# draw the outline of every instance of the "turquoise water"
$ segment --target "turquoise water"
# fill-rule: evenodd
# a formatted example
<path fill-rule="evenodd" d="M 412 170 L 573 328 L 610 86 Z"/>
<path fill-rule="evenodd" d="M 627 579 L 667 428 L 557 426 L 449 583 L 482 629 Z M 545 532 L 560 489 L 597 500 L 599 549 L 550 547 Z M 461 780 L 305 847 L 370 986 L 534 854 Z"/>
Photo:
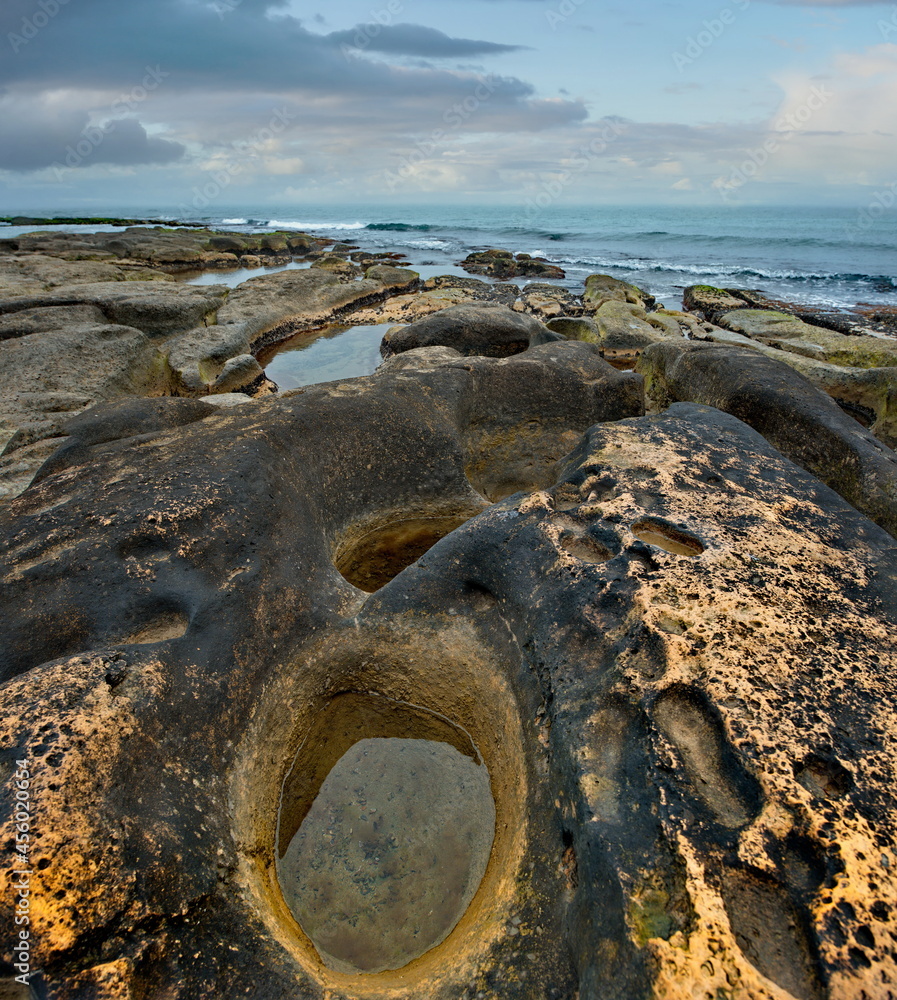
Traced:
<path fill-rule="evenodd" d="M 852 306 L 859 302 L 897 304 L 897 216 L 892 212 L 869 224 L 858 210 L 845 208 L 734 207 L 676 208 L 552 207 L 536 213 L 511 207 L 391 206 L 352 205 L 223 212 L 204 221 L 234 229 L 295 228 L 358 244 L 366 249 L 397 250 L 408 254 L 410 266 L 426 266 L 429 273 L 454 266 L 473 250 L 494 246 L 544 257 L 566 269 L 568 287 L 580 286 L 587 275 L 600 271 L 636 283 L 670 306 L 679 304 L 684 286 L 700 283 L 756 289 L 805 303 Z"/>
<path fill-rule="evenodd" d="M 858 302 L 897 305 L 897 214 L 891 211 L 873 219 L 860 208 L 803 207 L 583 207 L 553 206 L 537 212 L 511 206 L 355 205 L 337 206 L 228 207 L 212 215 L 185 220 L 237 231 L 258 231 L 266 228 L 304 230 L 373 250 L 395 250 L 408 254 L 409 266 L 424 268 L 427 275 L 452 270 L 471 251 L 493 246 L 545 257 L 567 270 L 566 286 L 578 287 L 589 273 L 604 272 L 645 287 L 667 305 L 678 305 L 684 286 L 699 283 L 758 289 L 772 295 L 816 305 L 853 306 Z M 0 237 L 20 231 L 3 226 Z M 159 217 L 172 217 L 160 208 Z"/>

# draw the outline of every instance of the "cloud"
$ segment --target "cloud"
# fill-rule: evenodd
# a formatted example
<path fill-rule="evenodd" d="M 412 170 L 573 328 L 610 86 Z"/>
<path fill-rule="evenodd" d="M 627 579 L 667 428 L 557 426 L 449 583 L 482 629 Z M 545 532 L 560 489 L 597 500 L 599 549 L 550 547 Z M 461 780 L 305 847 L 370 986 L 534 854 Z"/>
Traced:
<path fill-rule="evenodd" d="M 186 150 L 184 144 L 148 134 L 143 125 L 135 119 L 114 119 L 101 122 L 102 127 L 89 128 L 89 116 L 82 112 L 55 107 L 44 101 L 13 101 L 7 98 L 0 101 L 0 169 L 19 171 L 37 170 L 59 164 L 79 167 L 94 164 L 109 164 L 129 166 L 172 163 L 183 158 Z"/>
<path fill-rule="evenodd" d="M 411 77 L 396 67 L 364 58 L 360 52 L 349 58 L 342 50 L 339 39 L 347 33 L 320 34 L 308 30 L 297 17 L 269 12 L 265 3 L 245 0 L 220 17 L 212 5 L 196 0 L 156 0 L 152 3 L 123 3 L 118 0 L 72 0 L 12 56 L 0 58 L 0 85 L 94 89 L 116 87 L 129 89 L 138 83 L 149 67 L 159 66 L 169 77 L 169 84 L 182 91 L 221 87 L 231 90 L 247 87 L 277 93 L 300 89 L 337 95 L 378 94 L 389 98 L 411 87 L 419 94 L 450 93 L 456 88 L 450 71 L 426 69 Z M 365 33 L 366 44 L 357 48 L 387 53 L 450 56 L 510 52 L 514 47 L 466 39 L 453 39 L 439 31 L 415 25 L 381 25 L 373 22 L 358 29 Z M 0 4 L 0 38 L 15 33 L 26 5 L 22 0 L 2 0 L 20 8 L 16 13 Z M 225 5 L 236 0 L 218 0 Z"/>
<path fill-rule="evenodd" d="M 439 30 L 419 25 L 402 23 L 391 26 L 368 25 L 360 24 L 351 29 L 330 33 L 325 39 L 338 46 L 345 46 L 360 50 L 428 58 L 458 58 L 520 51 L 525 47 L 448 36 Z"/>
<path fill-rule="evenodd" d="M 37 24 L 34 0 L 0 0 L 0 39 L 15 33 L 17 51 L 0 59 L 0 92 L 20 107 L 43 101 L 43 112 L 29 122 L 15 117 L 3 124 L 3 133 L 18 149 L 6 151 L 0 162 L 6 169 L 24 171 L 46 165 L 47 157 L 83 140 L 79 131 L 90 121 L 133 117 L 138 106 L 142 135 L 134 125 L 118 126 L 90 158 L 91 163 L 173 163 L 183 156 L 205 158 L 249 142 L 279 108 L 288 116 L 299 145 L 284 150 L 284 159 L 309 161 L 318 153 L 307 148 L 311 141 L 344 148 L 346 155 L 362 154 L 366 145 L 384 135 L 393 146 L 407 145 L 410 135 L 431 132 L 452 122 L 474 132 L 551 129 L 587 118 L 585 106 L 577 100 L 538 100 L 532 86 L 519 78 L 424 65 L 398 64 L 389 57 L 453 58 L 507 53 L 521 47 L 467 38 L 454 38 L 433 28 L 412 24 L 373 23 L 330 34 L 315 33 L 286 11 L 286 0 L 155 0 L 152 4 L 102 0 L 47 0 L 48 9 L 58 11 Z M 61 95 L 66 112 L 50 113 L 51 95 Z"/>

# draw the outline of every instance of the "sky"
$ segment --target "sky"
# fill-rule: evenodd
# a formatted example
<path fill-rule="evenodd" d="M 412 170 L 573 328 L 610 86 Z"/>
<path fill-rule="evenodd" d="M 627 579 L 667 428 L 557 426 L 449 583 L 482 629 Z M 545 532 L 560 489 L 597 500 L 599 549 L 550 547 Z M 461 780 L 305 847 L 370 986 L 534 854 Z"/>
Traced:
<path fill-rule="evenodd" d="M 377 203 L 519 204 L 539 199 L 572 204 L 806 204 L 860 206 L 897 197 L 897 5 L 859 0 L 689 0 L 606 2 L 598 0 L 334 0 L 131 0 L 3 0 L 0 9 L 0 214 L 42 210 L 103 214 L 121 205 L 184 213 L 209 206 Z"/>

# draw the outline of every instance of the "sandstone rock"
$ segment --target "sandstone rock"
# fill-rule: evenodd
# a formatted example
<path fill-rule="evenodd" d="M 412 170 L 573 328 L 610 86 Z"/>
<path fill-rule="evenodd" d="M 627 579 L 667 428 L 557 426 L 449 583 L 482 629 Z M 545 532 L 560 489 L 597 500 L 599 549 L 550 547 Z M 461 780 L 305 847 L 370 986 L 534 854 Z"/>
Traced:
<path fill-rule="evenodd" d="M 405 370 L 422 370 L 435 368 L 447 363 L 453 363 L 464 357 L 458 351 L 448 347 L 440 346 L 433 346 L 413 349 L 392 356 L 381 363 L 374 374 L 378 376 Z M 392 330 L 401 330 L 400 326 Z M 394 332 L 390 330 L 388 334 Z"/>
<path fill-rule="evenodd" d="M 644 308 L 652 306 L 655 302 L 655 298 L 636 286 L 604 274 L 593 274 L 586 279 L 583 300 L 584 307 L 590 311 L 596 311 L 605 303 L 611 301 L 629 303 Z"/>
<path fill-rule="evenodd" d="M 229 359 L 224 365 L 221 372 L 212 386 L 212 391 L 223 393 L 249 392 L 265 378 L 265 372 L 255 358 L 249 354 L 243 354 Z"/>
<path fill-rule="evenodd" d="M 270 262 L 288 262 L 293 254 L 303 254 L 326 245 L 325 241 L 304 234 L 274 233 L 249 234 L 213 232 L 200 228 L 177 229 L 136 226 L 110 233 L 39 233 L 3 242 L 4 249 L 20 254 L 72 261 L 109 261 L 119 268 L 126 268 L 142 279 L 168 277 L 155 268 L 173 272 L 212 269 L 233 263 L 221 253 L 238 257 L 263 254 Z M 91 281 L 112 280 L 118 276 L 109 272 L 95 272 L 93 277 L 81 279 Z"/>
<path fill-rule="evenodd" d="M 250 246 L 250 241 L 235 235 L 218 235 L 210 238 L 208 242 L 208 246 L 211 251 L 228 252 L 234 254 L 242 254 Z M 254 240 L 251 247 L 255 248 Z"/>
<path fill-rule="evenodd" d="M 219 252 L 205 252 L 200 255 L 197 261 L 202 270 L 212 270 L 219 269 L 236 268 L 240 266 L 240 257 L 233 253 Z"/>
<path fill-rule="evenodd" d="M 152 338 L 169 336 L 212 321 L 217 310 L 227 296 L 228 290 L 221 286 L 196 286 L 134 282 L 106 282 L 96 284 L 86 283 L 53 290 L 40 295 L 0 298 L 0 317 L 26 310 L 49 307 L 94 306 L 99 309 L 110 323 L 134 327 Z"/>
<path fill-rule="evenodd" d="M 491 283 L 472 278 L 467 278 L 454 275 L 442 275 L 428 279 L 423 283 L 422 288 L 427 291 L 434 290 L 458 290 L 467 292 L 472 299 L 488 301 L 501 301 L 505 304 L 509 304 L 520 296 L 521 291 L 518 286 L 506 283 Z"/>
<path fill-rule="evenodd" d="M 78 416 L 67 420 L 62 428 L 66 436 L 65 442 L 38 471 L 34 478 L 35 484 L 60 471 L 94 460 L 104 452 L 103 445 L 108 445 L 111 452 L 120 450 L 122 440 L 136 444 L 135 440 L 194 423 L 217 412 L 207 401 L 162 397 L 157 399 L 132 399 L 108 403 L 100 403 Z"/>
<path fill-rule="evenodd" d="M 601 344 L 601 332 L 595 321 L 586 317 L 561 317 L 547 321 L 546 326 L 552 331 L 560 334 L 568 340 L 574 340 L 597 344 Z"/>
<path fill-rule="evenodd" d="M 444 346 L 453 348 L 466 356 L 504 357 L 518 353 L 537 344 L 562 339 L 560 335 L 554 334 L 533 317 L 516 313 L 504 306 L 493 303 L 478 303 L 474 305 L 459 305 L 442 310 L 407 326 L 394 335 L 386 334 L 380 348 L 382 357 L 388 358 L 401 352 L 427 346 Z"/>
<path fill-rule="evenodd" d="M 9 498 L 25 488 L 39 467 L 57 447 L 67 417 L 94 404 L 131 395 L 154 396 L 177 392 L 200 395 L 209 391 L 197 364 L 212 364 L 211 384 L 218 376 L 227 357 L 247 352 L 246 336 L 238 337 L 237 348 L 224 357 L 216 356 L 222 346 L 202 327 L 189 338 L 191 352 L 175 351 L 175 371 L 165 362 L 172 349 L 164 339 L 212 318 L 227 289 L 139 282 L 117 282 L 96 284 L 78 284 L 27 297 L 0 300 L 0 446 L 5 449 L 0 459 L 0 497 Z"/>
<path fill-rule="evenodd" d="M 239 323 L 198 328 L 168 340 L 164 346 L 172 376 L 174 391 L 179 395 L 206 395 L 216 383 L 228 361 L 233 358 L 250 354 L 250 347 L 244 325 Z"/>
<path fill-rule="evenodd" d="M 230 392 L 200 397 L 200 401 L 205 402 L 220 408 L 228 408 L 245 404 L 253 401 L 253 397 L 243 392 Z"/>
<path fill-rule="evenodd" d="M 757 353 L 742 348 L 694 343 L 678 344 L 670 342 L 649 348 L 638 363 L 638 371 L 645 376 L 647 392 L 656 405 L 663 406 L 676 399 L 704 403 L 732 414 L 754 428 L 789 459 L 819 477 L 846 500 L 893 535 L 897 535 L 897 456 L 851 418 L 829 397 L 789 367 Z"/>
<path fill-rule="evenodd" d="M 102 400 L 127 395 L 161 395 L 168 391 L 168 375 L 162 354 L 141 331 L 120 325 L 84 323 L 71 325 L 0 341 L 0 386 L 3 390 L 0 406 L 0 425 L 9 429 L 9 436 L 0 459 L 0 497 L 13 495 L 25 487 L 37 469 L 57 445 L 66 421 L 71 414 Z M 36 447 L 43 439 L 54 439 L 52 444 Z"/>
<path fill-rule="evenodd" d="M 535 277 L 557 279 L 562 279 L 566 278 L 566 273 L 561 267 L 552 264 L 547 261 L 534 258 L 529 260 L 521 261 L 517 261 L 517 276 L 526 277 Z"/>
<path fill-rule="evenodd" d="M 709 325 L 691 331 L 694 338 L 716 343 L 742 347 L 755 351 L 796 370 L 818 388 L 830 395 L 846 412 L 869 428 L 876 437 L 893 450 L 897 444 L 897 367 L 865 369 L 833 365 L 767 345 L 738 333 Z"/>
<path fill-rule="evenodd" d="M 617 362 L 634 362 L 646 347 L 670 338 L 681 339 L 682 335 L 677 323 L 675 334 L 664 325 L 653 325 L 648 320 L 649 314 L 640 305 L 628 303 L 615 299 L 609 299 L 602 303 L 594 314 L 594 321 L 599 330 L 599 343 L 606 357 Z"/>
<path fill-rule="evenodd" d="M 287 240 L 287 245 L 290 251 L 295 254 L 304 254 L 319 247 L 322 241 L 310 236 L 300 234 L 291 236 Z"/>
<path fill-rule="evenodd" d="M 728 290 L 706 285 L 695 285 L 685 288 L 683 295 L 683 305 L 686 310 L 697 313 L 704 319 L 710 322 L 717 323 L 720 317 L 726 312 L 744 308 L 749 303 L 733 290 Z"/>
<path fill-rule="evenodd" d="M 104 324 L 107 318 L 98 306 L 91 304 L 61 306 L 26 309 L 0 316 L 0 340 L 40 333 L 48 333 L 66 326 L 90 324 Z"/>
<path fill-rule="evenodd" d="M 170 281 L 170 277 L 144 267 L 124 269 L 111 263 L 99 262 L 70 262 L 43 255 L 0 257 L 0 298 L 4 299 L 35 295 L 55 289 L 75 285 L 85 285 L 100 282 L 139 281 Z"/>
<path fill-rule="evenodd" d="M 726 312 L 748 309 L 782 313 L 811 325 L 847 335 L 860 336 L 879 334 L 892 336 L 897 334 L 897 324 L 889 307 L 864 306 L 861 302 L 852 310 L 780 300 L 753 289 L 722 289 L 701 285 L 686 288 L 684 294 L 685 308 L 698 314 L 702 319 L 719 324 Z"/>
<path fill-rule="evenodd" d="M 413 289 L 419 282 L 419 274 L 411 269 L 394 267 L 388 265 L 378 264 L 363 271 L 366 279 L 376 281 L 388 289 L 407 290 Z"/>
<path fill-rule="evenodd" d="M 683 313 L 671 310 L 660 309 L 647 313 L 646 320 L 650 325 L 654 326 L 663 331 L 671 337 L 676 338 L 683 336 L 683 321 L 687 319 Z"/>
<path fill-rule="evenodd" d="M 742 309 L 724 313 L 718 321 L 723 326 L 784 350 L 831 363 L 862 368 L 890 367 L 897 363 L 897 339 L 882 337 L 844 335 L 821 327 L 810 325 L 788 314 L 763 310 Z"/>
<path fill-rule="evenodd" d="M 567 315 L 579 315 L 582 311 L 582 304 L 571 292 L 564 288 L 554 285 L 534 282 L 527 285 L 521 290 L 520 299 L 525 311 L 544 320 Z"/>
<path fill-rule="evenodd" d="M 208 261 L 217 263 L 219 255 L 215 253 L 208 254 L 200 249 L 177 245 L 146 249 L 140 257 L 155 266 L 175 270 L 182 269 L 186 270 L 199 269 Z"/>
<path fill-rule="evenodd" d="M 206 417 L 175 428 L 99 445 L 0 510 L 4 564 L 0 633 L 7 679 L 0 692 L 0 739 L 12 752 L 3 771 L 5 800 L 14 802 L 14 761 L 28 755 L 35 807 L 34 958 L 53 997 L 243 994 L 271 1000 L 356 997 L 371 984 L 324 968 L 284 905 L 275 874 L 281 789 L 301 747 L 316 733 L 325 757 L 339 734 L 314 728 L 322 715 L 350 701 L 360 737 L 413 732 L 445 741 L 445 720 L 464 729 L 487 765 L 496 811 L 496 837 L 485 878 L 468 912 L 447 940 L 414 965 L 377 981 L 397 995 L 456 1000 L 474 987 L 490 1000 L 677 998 L 737 991 L 747 1000 L 854 1000 L 896 972 L 887 942 L 897 911 L 894 829 L 895 553 L 891 538 L 737 420 L 710 408 L 678 404 L 662 416 L 597 425 L 560 465 L 555 486 L 512 496 L 462 525 L 369 597 L 341 576 L 333 561 L 365 583 L 397 546 L 409 561 L 438 534 L 484 508 L 465 474 L 480 419 L 503 422 L 507 447 L 562 396 L 586 419 L 638 379 L 611 372 L 587 345 L 555 343 L 504 361 L 482 359 L 310 388 L 291 397 Z M 0 926 L 12 927 L 13 892 L 0 892 Z M 3 839 L 15 831 L 5 811 Z"/>
<path fill-rule="evenodd" d="M 288 237 L 282 234 L 275 233 L 262 236 L 259 242 L 261 250 L 277 254 L 283 254 L 293 249 L 293 245 Z"/>
<path fill-rule="evenodd" d="M 316 260 L 311 266 L 315 269 L 323 269 L 333 273 L 351 277 L 359 277 L 364 273 L 362 268 L 339 256 L 329 255 Z"/>
<path fill-rule="evenodd" d="M 851 311 L 830 306 L 787 301 L 768 296 L 756 290 L 736 290 L 731 293 L 743 299 L 748 307 L 759 309 L 786 312 L 805 322 L 848 335 L 866 335 L 873 333 L 892 335 L 897 334 L 894 321 L 895 309 L 891 306 L 875 306 L 859 303 Z"/>
<path fill-rule="evenodd" d="M 378 302 L 387 296 L 388 290 L 379 282 L 365 279 L 353 281 L 319 268 L 311 268 L 304 270 L 293 270 L 264 275 L 246 281 L 230 293 L 226 303 L 218 312 L 218 322 L 222 324 L 241 323 L 254 351 L 269 343 L 275 343 L 304 328 L 318 324 L 325 320 L 335 321 L 341 311 L 371 302 Z"/>

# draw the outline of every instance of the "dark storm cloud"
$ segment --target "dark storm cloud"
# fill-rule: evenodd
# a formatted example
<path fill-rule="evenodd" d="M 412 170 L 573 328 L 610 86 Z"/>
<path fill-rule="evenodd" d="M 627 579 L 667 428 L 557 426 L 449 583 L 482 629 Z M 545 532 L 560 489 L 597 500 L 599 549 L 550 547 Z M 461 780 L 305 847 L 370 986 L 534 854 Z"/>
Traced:
<path fill-rule="evenodd" d="M 332 36 L 309 32 L 300 21 L 259 0 L 215 0 L 215 4 L 192 0 L 155 0 L 151 3 L 124 3 L 119 0 L 69 0 L 37 33 L 0 61 L 0 83 L 48 88 L 55 86 L 88 88 L 129 87 L 143 76 L 147 66 L 160 65 L 171 77 L 171 84 L 181 90 L 212 88 L 247 88 L 280 92 L 299 89 L 346 96 L 378 94 L 389 98 L 413 88 L 416 93 L 451 96 L 463 87 L 452 73 L 435 69 L 415 71 L 412 78 L 407 71 L 359 57 L 349 58 Z M 432 56 L 436 47 L 451 55 L 504 51 L 508 48 L 468 39 L 452 39 L 434 30 L 412 25 L 394 25 L 392 29 L 375 23 L 352 30 L 353 46 L 358 29 L 366 33 L 365 48 Z M 11 50 L 17 46 L 10 38 L 24 39 L 22 21 L 37 18 L 38 4 L 24 0 L 4 0 L 0 10 L 0 33 Z"/>
<path fill-rule="evenodd" d="M 383 26 L 379 32 L 373 33 L 368 25 L 361 24 L 349 30 L 334 32 L 325 37 L 333 44 L 390 54 L 417 56 L 427 58 L 442 58 L 465 57 L 520 51 L 523 47 L 462 38 L 453 38 L 436 29 L 418 25 L 401 23 Z"/>
<path fill-rule="evenodd" d="M 111 120 L 89 128 L 87 115 L 80 112 L 50 110 L 38 104 L 28 102 L 14 107 L 4 107 L 0 120 L 0 169 L 28 171 L 57 165 L 79 167 L 101 163 L 127 166 L 171 163 L 184 157 L 185 148 L 182 144 L 148 135 L 144 127 L 135 119 Z"/>
<path fill-rule="evenodd" d="M 533 87 L 520 79 L 425 66 L 389 65 L 388 55 L 428 58 L 479 56 L 515 51 L 516 46 L 450 36 L 422 25 L 373 22 L 344 31 L 322 34 L 308 30 L 299 19 L 283 12 L 286 0 L 153 0 L 152 4 L 111 0 L 0 0 L 0 43 L 7 51 L 0 59 L 0 92 L 7 107 L 37 109 L 34 114 L 0 113 L 1 168 L 25 171 L 57 162 L 68 146 L 84 145 L 87 120 L 124 118 L 85 161 L 92 163 L 165 163 L 184 156 L 183 139 L 194 149 L 214 150 L 237 136 L 254 134 L 279 106 L 287 110 L 297 134 L 317 127 L 323 138 L 329 129 L 342 131 L 357 148 L 383 130 L 393 135 L 433 130 L 454 115 L 465 129 L 480 132 L 537 131 L 580 122 L 588 116 L 582 103 L 570 100 L 536 101 Z M 161 123 L 169 138 L 150 137 L 134 117 L 146 123 Z"/>

